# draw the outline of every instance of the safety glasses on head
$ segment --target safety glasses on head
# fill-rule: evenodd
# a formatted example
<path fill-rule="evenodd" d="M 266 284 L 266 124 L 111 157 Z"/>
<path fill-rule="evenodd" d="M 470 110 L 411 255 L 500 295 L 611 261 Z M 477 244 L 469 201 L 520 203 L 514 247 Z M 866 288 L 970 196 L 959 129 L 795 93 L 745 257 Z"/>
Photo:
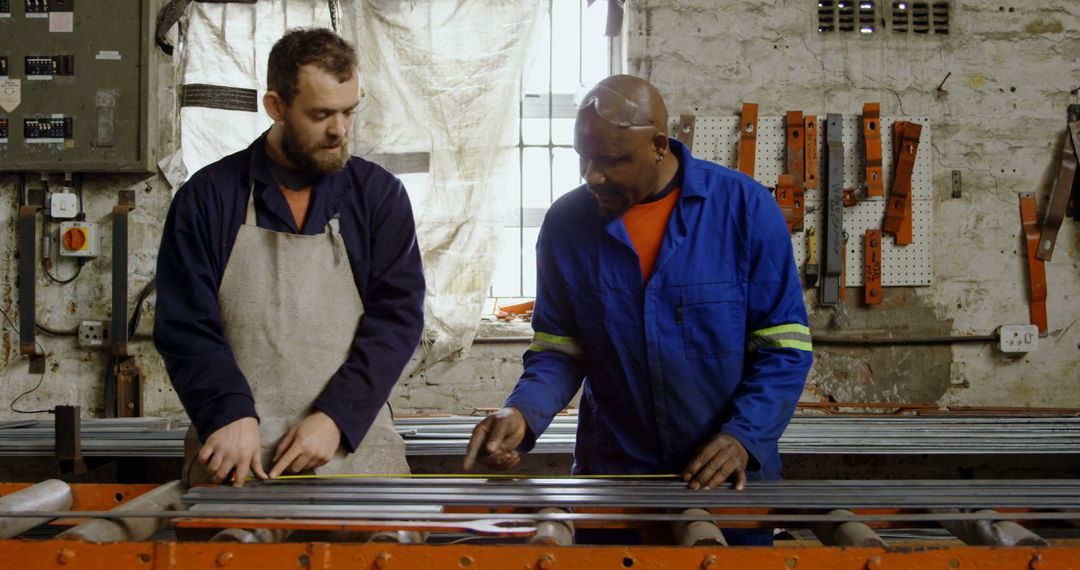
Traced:
<path fill-rule="evenodd" d="M 602 85 L 580 87 L 574 98 L 578 111 L 591 107 L 601 119 L 623 128 L 655 126 L 650 119 L 647 110 L 610 88 Z"/>

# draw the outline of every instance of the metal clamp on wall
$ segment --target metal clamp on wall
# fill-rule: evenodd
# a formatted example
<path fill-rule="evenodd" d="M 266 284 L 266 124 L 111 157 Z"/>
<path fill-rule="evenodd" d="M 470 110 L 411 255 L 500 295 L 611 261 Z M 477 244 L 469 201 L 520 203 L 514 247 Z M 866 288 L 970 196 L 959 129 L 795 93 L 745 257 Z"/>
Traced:
<path fill-rule="evenodd" d="M 804 119 L 801 111 L 789 111 L 786 116 L 787 132 L 787 173 L 792 177 L 792 202 L 793 206 L 792 217 L 788 219 L 789 231 L 802 231 L 804 224 L 804 184 L 805 152 Z"/>
<path fill-rule="evenodd" d="M 876 103 L 865 103 L 863 110 L 863 125 L 865 164 L 865 177 L 868 196 L 880 196 L 884 194 L 882 166 L 883 168 L 882 147 L 880 128 L 880 105 Z"/>
<path fill-rule="evenodd" d="M 922 126 L 916 123 L 899 121 L 894 124 L 894 138 L 895 162 L 894 175 L 889 198 L 887 202 L 883 232 L 895 235 L 895 240 L 898 245 L 906 245 L 911 243 L 911 197 L 912 177 Z"/>
<path fill-rule="evenodd" d="M 1040 235 L 1037 219 L 1036 208 L 1036 199 L 1034 193 L 1021 193 L 1019 197 L 1022 226 L 1026 244 L 1030 283 L 1030 315 L 1031 323 L 1038 327 L 1040 335 L 1046 335 L 1048 328 L 1046 300 L 1047 296 L 1047 287 L 1044 262 L 1036 257 Z"/>
<path fill-rule="evenodd" d="M 1060 227 L 1065 217 L 1070 194 L 1074 185 L 1077 166 L 1077 159 L 1075 146 L 1080 138 L 1080 121 L 1069 122 L 1069 127 L 1065 133 L 1060 166 L 1056 183 L 1049 201 L 1042 225 L 1038 250 L 1035 257 L 1046 262 L 1051 260 L 1057 237 Z"/>
<path fill-rule="evenodd" d="M 819 164 L 818 143 L 818 123 L 816 115 L 806 115 L 804 118 L 804 143 L 805 147 L 804 176 L 805 189 L 818 189 L 818 183 Z"/>

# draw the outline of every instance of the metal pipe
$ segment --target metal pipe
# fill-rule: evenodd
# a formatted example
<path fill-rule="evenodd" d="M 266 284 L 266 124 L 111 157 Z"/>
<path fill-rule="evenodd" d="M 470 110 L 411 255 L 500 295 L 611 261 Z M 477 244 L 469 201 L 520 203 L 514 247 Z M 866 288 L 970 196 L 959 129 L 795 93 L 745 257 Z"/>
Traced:
<path fill-rule="evenodd" d="M 162 528 L 166 519 L 162 518 L 132 517 L 111 519 L 93 519 L 78 525 L 59 534 L 56 538 L 63 540 L 80 540 L 93 543 L 145 540 Z M 176 480 L 162 485 L 115 508 L 113 512 L 140 511 L 161 511 L 172 510 L 182 505 L 181 499 L 185 491 L 180 481 Z"/>
<path fill-rule="evenodd" d="M 885 541 L 867 525 L 861 522 L 849 521 L 813 524 L 808 527 L 821 542 L 827 546 L 886 547 Z M 847 510 L 837 509 L 828 513 L 834 516 L 855 516 L 852 512 Z"/>
<path fill-rule="evenodd" d="M 682 546 L 727 546 L 728 544 L 721 531 L 716 524 L 710 521 L 679 521 L 671 524 L 676 544 Z M 693 508 L 682 511 L 682 515 L 693 516 L 706 516 L 710 513 L 704 509 Z"/>
<path fill-rule="evenodd" d="M 49 479 L 22 490 L 15 492 L 0 499 L 0 512 L 7 514 L 22 511 L 37 511 L 66 510 L 71 507 L 73 499 L 72 491 L 68 484 L 57 479 Z M 39 525 L 46 523 L 53 519 L 47 517 L 37 518 L 20 518 L 5 516 L 0 516 L 0 539 L 8 539 L 16 536 Z"/>
<path fill-rule="evenodd" d="M 1014 521 L 1000 520 L 1002 521 L 980 520 L 957 521 L 940 521 L 939 524 L 968 545 L 977 546 L 1049 546 L 1049 542 Z M 992 510 L 978 510 L 977 514 L 998 514 Z"/>
<path fill-rule="evenodd" d="M 536 528 L 536 533 L 528 539 L 528 543 L 549 546 L 568 546 L 573 544 L 575 528 L 572 521 L 556 520 L 545 520 L 537 523 Z M 541 514 L 567 514 L 566 510 L 555 508 L 545 508 L 538 511 Z"/>

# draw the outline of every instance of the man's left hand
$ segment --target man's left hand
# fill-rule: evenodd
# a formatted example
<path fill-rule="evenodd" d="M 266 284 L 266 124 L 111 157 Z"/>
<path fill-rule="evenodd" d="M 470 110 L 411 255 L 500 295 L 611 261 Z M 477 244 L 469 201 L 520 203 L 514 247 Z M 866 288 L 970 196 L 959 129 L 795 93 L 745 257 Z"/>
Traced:
<path fill-rule="evenodd" d="M 730 435 L 718 434 L 700 447 L 689 463 L 682 476 L 683 480 L 689 482 L 689 489 L 712 490 L 734 475 L 736 490 L 743 490 L 747 481 L 745 469 L 748 461 L 748 453 L 739 441 Z"/>
<path fill-rule="evenodd" d="M 290 428 L 277 447 L 273 460 L 274 465 L 269 474 L 271 480 L 284 472 L 297 473 L 325 465 L 333 458 L 341 442 L 341 431 L 330 417 L 321 411 L 316 411 L 300 422 Z"/>

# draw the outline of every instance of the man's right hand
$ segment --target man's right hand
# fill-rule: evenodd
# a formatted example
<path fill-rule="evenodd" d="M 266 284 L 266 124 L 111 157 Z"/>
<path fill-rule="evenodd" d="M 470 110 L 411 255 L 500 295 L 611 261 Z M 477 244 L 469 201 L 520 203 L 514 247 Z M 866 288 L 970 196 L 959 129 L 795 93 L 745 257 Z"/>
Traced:
<path fill-rule="evenodd" d="M 206 466 L 215 483 L 222 483 L 235 468 L 235 475 L 233 486 L 242 487 L 250 471 L 261 479 L 268 479 L 261 462 L 260 434 L 258 421 L 252 417 L 245 417 L 223 426 L 209 436 L 199 452 L 198 460 Z"/>
<path fill-rule="evenodd" d="M 520 455 L 515 451 L 522 441 L 526 433 L 527 425 L 520 411 L 512 407 L 506 407 L 485 418 L 474 428 L 464 461 L 464 471 L 470 471 L 476 461 L 493 470 L 503 471 L 511 469 L 519 463 Z"/>

